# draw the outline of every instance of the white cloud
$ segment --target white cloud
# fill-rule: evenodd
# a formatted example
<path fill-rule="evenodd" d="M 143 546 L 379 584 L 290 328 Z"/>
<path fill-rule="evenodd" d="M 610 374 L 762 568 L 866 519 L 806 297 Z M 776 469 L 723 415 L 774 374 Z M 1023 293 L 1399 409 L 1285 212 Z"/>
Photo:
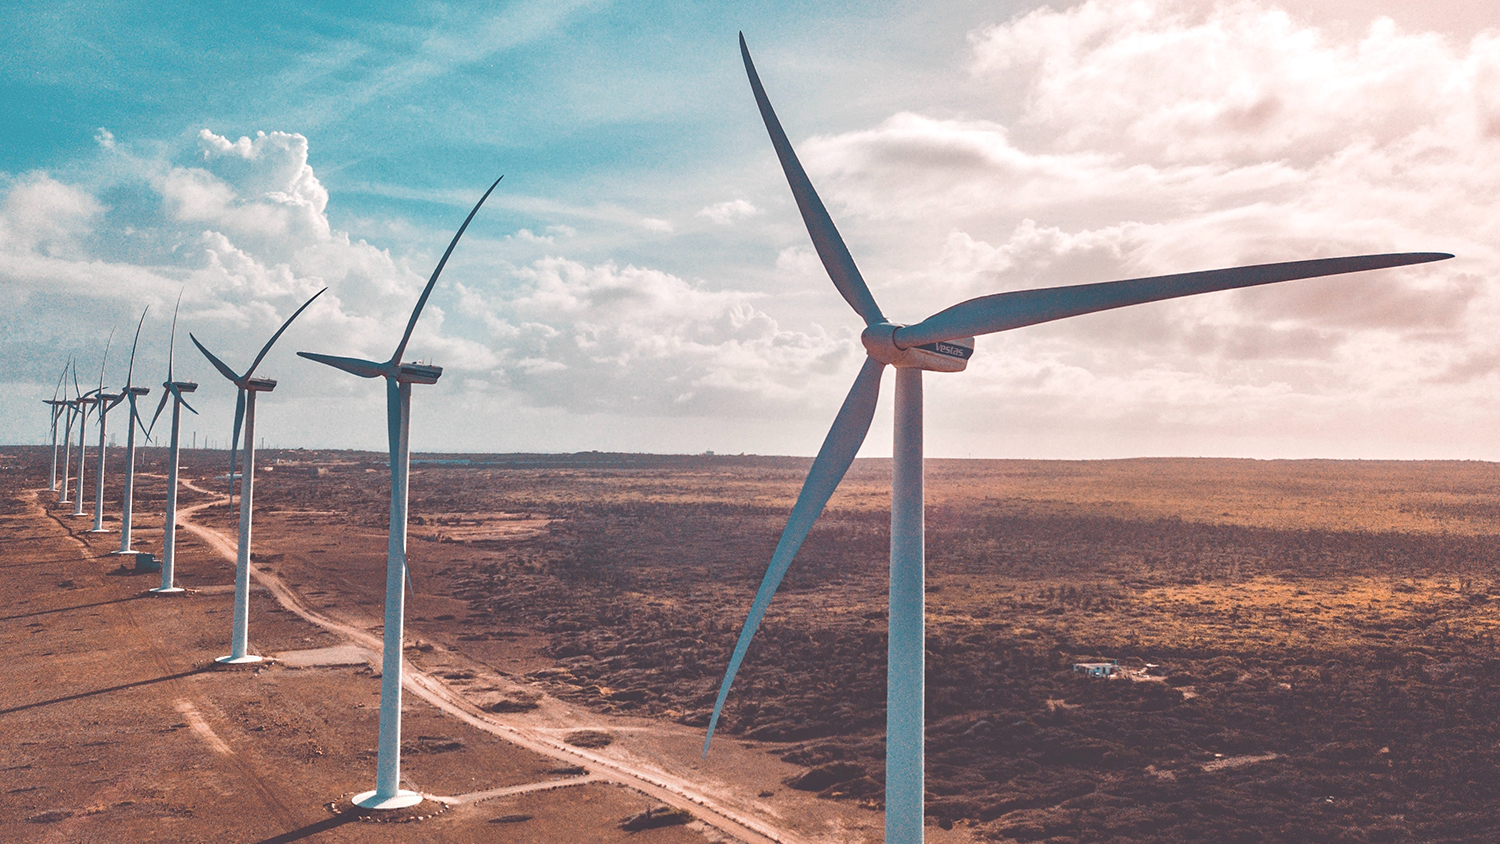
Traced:
<path fill-rule="evenodd" d="M 590 266 L 562 258 L 546 258 L 514 271 L 520 286 L 514 293 L 474 294 L 496 318 L 489 328 L 502 358 L 495 376 L 539 406 L 559 406 L 581 411 L 608 411 L 634 415 L 654 415 L 676 408 L 696 413 L 772 414 L 803 397 L 809 380 L 822 380 L 822 368 L 851 354 L 853 338 L 786 330 L 754 305 L 752 295 L 734 291 L 714 291 L 659 270 L 610 264 Z"/>
<path fill-rule="evenodd" d="M 0 250 L 14 256 L 32 253 L 53 257 L 72 257 L 79 253 L 82 239 L 92 231 L 95 219 L 104 211 L 104 206 L 85 190 L 59 182 L 44 173 L 33 173 L 12 185 L 0 207 Z"/>
<path fill-rule="evenodd" d="M 731 225 L 735 220 L 748 217 L 760 213 L 759 209 L 745 199 L 736 199 L 717 203 L 706 207 L 697 212 L 697 216 L 704 217 L 719 225 Z"/>
<path fill-rule="evenodd" d="M 640 225 L 648 231 L 659 233 L 670 233 L 674 231 L 674 225 L 669 221 L 664 219 L 651 217 L 645 217 L 640 220 Z"/>

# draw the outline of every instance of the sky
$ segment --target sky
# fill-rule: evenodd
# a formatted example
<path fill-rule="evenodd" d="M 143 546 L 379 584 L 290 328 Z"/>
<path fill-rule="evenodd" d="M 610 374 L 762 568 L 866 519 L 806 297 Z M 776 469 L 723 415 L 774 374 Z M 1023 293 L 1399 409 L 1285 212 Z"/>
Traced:
<path fill-rule="evenodd" d="M 1451 251 L 1448 262 L 1147 305 L 981 337 L 967 372 L 925 376 L 928 456 L 1090 459 L 1145 456 L 1500 459 L 1500 13 L 1466 0 L 1424 2 L 1123 0 L 971 2 L 640 4 L 553 1 L 508 3 L 0 3 L 0 442 L 50 442 L 46 406 L 70 357 L 85 388 L 124 384 L 135 322 L 147 310 L 131 377 L 159 393 L 179 294 L 174 375 L 199 381 L 183 436 L 224 445 L 232 422 L 234 390 L 187 341 L 189 332 L 230 365 L 242 369 L 285 317 L 326 286 L 256 370 L 279 385 L 258 403 L 257 439 L 277 447 L 384 447 L 384 387 L 296 357 L 298 351 L 387 359 L 444 247 L 486 186 L 505 175 L 444 269 L 406 355 L 445 368 L 437 385 L 414 387 L 414 450 L 814 454 L 862 362 L 861 322 L 834 290 L 811 247 L 747 85 L 735 35 L 743 30 L 773 106 L 886 315 L 909 324 L 961 300 L 989 293 L 1266 262 L 1392 251 Z M 891 377 L 863 456 L 889 455 Z"/>

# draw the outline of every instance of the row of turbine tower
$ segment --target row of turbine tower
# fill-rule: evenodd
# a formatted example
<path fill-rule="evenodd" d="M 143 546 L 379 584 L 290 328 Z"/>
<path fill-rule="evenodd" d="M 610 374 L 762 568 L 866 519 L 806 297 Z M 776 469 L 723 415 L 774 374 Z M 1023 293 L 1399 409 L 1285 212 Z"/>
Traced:
<path fill-rule="evenodd" d="M 704 744 L 705 755 L 737 673 L 775 592 L 809 532 L 857 454 L 871 425 L 885 367 L 896 369 L 891 509 L 886 782 L 886 842 L 919 843 L 923 836 L 925 581 L 923 486 L 923 372 L 963 372 L 974 351 L 975 337 L 1090 313 L 1209 292 L 1450 259 L 1447 253 L 1395 253 L 1296 261 L 1070 286 L 999 293 L 963 301 L 914 324 L 893 323 L 883 314 L 796 155 L 770 103 L 741 34 L 739 45 L 752 93 L 811 240 L 835 287 L 866 325 L 860 339 L 868 356 L 816 457 L 792 509 L 741 632 L 719 690 Z M 421 312 L 456 244 L 498 181 L 480 199 L 452 239 L 419 298 L 391 359 L 381 362 L 305 352 L 301 356 L 364 378 L 385 378 L 391 483 L 377 788 L 355 797 L 363 808 L 389 809 L 415 804 L 421 795 L 399 789 L 400 718 L 411 385 L 436 383 L 441 367 L 401 361 Z M 241 376 L 192 338 L 196 347 L 239 390 L 231 442 L 231 466 L 243 426 L 245 437 L 240 466 L 239 540 L 231 653 L 220 660 L 231 663 L 258 661 L 246 648 L 254 467 L 255 395 L 274 389 L 276 381 L 252 375 L 273 344 L 322 291 L 291 315 Z M 109 409 L 129 399 L 134 425 L 150 432 L 134 411 L 135 398 L 148 390 L 128 384 L 118 395 L 104 393 L 102 371 L 98 388 L 82 393 L 71 362 L 63 373 L 74 372 L 74 399 L 52 399 L 55 488 L 58 419 L 64 419 L 65 441 L 60 500 L 66 501 L 72 426 L 78 421 L 80 491 L 82 480 L 83 424 L 92 411 L 100 428 L 99 481 L 104 471 L 105 419 Z M 165 387 L 173 401 L 169 481 L 161 592 L 172 592 L 171 557 L 175 516 L 179 409 L 197 385 L 171 379 L 171 351 Z M 129 548 L 134 426 L 127 441 L 126 487 L 122 504 L 122 552 Z M 95 530 L 102 530 L 102 482 L 96 495 Z M 157 418 L 170 397 L 163 394 Z M 83 515 L 81 493 L 75 515 Z"/>
<path fill-rule="evenodd" d="M 443 372 L 441 367 L 401 360 L 425 304 L 457 243 L 502 176 L 479 199 L 452 239 L 418 299 L 391 359 L 380 362 L 303 351 L 298 355 L 365 378 L 386 378 L 391 487 L 385 614 L 382 652 L 382 682 L 376 789 L 356 796 L 353 802 L 365 809 L 393 809 L 413 805 L 422 799 L 419 793 L 400 789 L 400 725 L 406 543 L 411 384 L 435 384 Z M 134 357 L 146 311 L 139 319 L 125 386 L 118 395 L 105 392 L 103 363 L 98 387 L 86 393 L 78 386 L 72 360 L 65 367 L 63 377 L 74 370 L 74 398 L 64 396 L 62 379 L 48 404 L 52 410 L 52 485 L 62 503 L 67 501 L 73 424 L 79 428 L 78 515 L 82 515 L 83 434 L 90 411 L 94 413 L 99 432 L 98 465 L 93 533 L 103 533 L 103 492 L 107 449 L 106 428 L 109 409 L 129 400 L 132 424 L 127 437 L 125 477 L 121 510 L 121 554 L 131 554 L 135 449 L 135 433 L 138 427 L 148 438 L 170 399 L 172 409 L 160 587 L 149 590 L 156 594 L 176 594 L 185 591 L 174 584 L 181 407 L 196 414 L 183 395 L 197 390 L 197 383 L 174 380 L 176 313 L 175 309 L 169 344 L 168 371 L 160 404 L 149 425 L 138 414 L 135 399 L 149 393 L 149 388 L 132 385 Z M 250 653 L 248 631 L 255 464 L 254 432 L 257 394 L 273 391 L 278 382 L 254 373 L 281 335 L 327 288 L 309 298 L 280 325 L 242 374 L 235 371 L 190 333 L 188 337 L 213 367 L 238 389 L 230 448 L 230 504 L 237 462 L 240 487 L 237 553 L 230 653 L 215 660 L 227 666 L 260 662 L 263 657 Z M 62 478 L 57 477 L 59 426 L 64 434 Z"/>

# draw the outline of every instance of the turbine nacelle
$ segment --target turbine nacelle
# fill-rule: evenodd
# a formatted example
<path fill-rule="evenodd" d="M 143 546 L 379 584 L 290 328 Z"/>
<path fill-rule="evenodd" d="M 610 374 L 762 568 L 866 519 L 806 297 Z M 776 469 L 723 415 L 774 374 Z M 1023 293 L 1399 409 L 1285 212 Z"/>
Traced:
<path fill-rule="evenodd" d="M 127 388 L 123 391 L 122 395 L 126 394 L 138 396 L 141 396 L 149 394 L 150 388 L 142 386 L 132 386 Z"/>
<path fill-rule="evenodd" d="M 400 364 L 397 368 L 396 380 L 399 382 L 421 384 L 434 384 L 440 377 L 443 371 L 441 366 L 414 362 Z"/>
<path fill-rule="evenodd" d="M 246 391 L 255 392 L 269 392 L 274 390 L 278 382 L 274 379 L 261 377 L 259 378 L 251 378 L 245 379 L 242 386 Z"/>
<path fill-rule="evenodd" d="M 880 363 L 900 368 L 910 368 L 938 372 L 963 372 L 974 350 L 974 337 L 968 337 L 903 348 L 896 343 L 895 332 L 903 326 L 885 322 L 879 322 L 868 326 L 862 333 L 861 341 L 870 357 Z"/>
<path fill-rule="evenodd" d="M 197 382 L 183 381 L 170 381 L 164 383 L 163 387 L 169 390 L 175 388 L 176 392 L 183 393 L 188 393 L 195 392 L 198 386 Z"/>

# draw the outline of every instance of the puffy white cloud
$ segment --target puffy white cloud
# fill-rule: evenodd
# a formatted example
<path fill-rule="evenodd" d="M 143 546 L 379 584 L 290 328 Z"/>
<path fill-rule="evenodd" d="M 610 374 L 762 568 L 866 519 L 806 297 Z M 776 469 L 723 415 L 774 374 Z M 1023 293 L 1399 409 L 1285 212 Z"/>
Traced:
<path fill-rule="evenodd" d="M 761 210 L 745 199 L 734 199 L 713 204 L 703 208 L 696 214 L 720 225 L 730 225 L 736 220 L 758 214 Z"/>
<path fill-rule="evenodd" d="M 805 398 L 810 382 L 823 383 L 826 368 L 852 356 L 852 336 L 831 337 L 826 332 L 787 331 L 754 305 L 755 295 L 734 291 L 716 291 L 656 269 L 608 264 L 590 265 L 551 256 L 514 270 L 519 287 L 484 294 L 466 289 L 466 306 L 492 315 L 488 327 L 501 358 L 493 375 L 500 383 L 525 395 L 530 403 L 589 412 L 612 412 L 630 415 L 738 413 L 754 415 L 773 414 Z"/>
<path fill-rule="evenodd" d="M 0 205 L 0 250 L 13 255 L 24 255 L 30 253 L 56 257 L 70 257 L 79 253 L 82 238 L 91 232 L 96 218 L 104 211 L 104 206 L 88 192 L 77 187 L 64 184 L 43 173 L 33 173 L 13 184 Z"/>

